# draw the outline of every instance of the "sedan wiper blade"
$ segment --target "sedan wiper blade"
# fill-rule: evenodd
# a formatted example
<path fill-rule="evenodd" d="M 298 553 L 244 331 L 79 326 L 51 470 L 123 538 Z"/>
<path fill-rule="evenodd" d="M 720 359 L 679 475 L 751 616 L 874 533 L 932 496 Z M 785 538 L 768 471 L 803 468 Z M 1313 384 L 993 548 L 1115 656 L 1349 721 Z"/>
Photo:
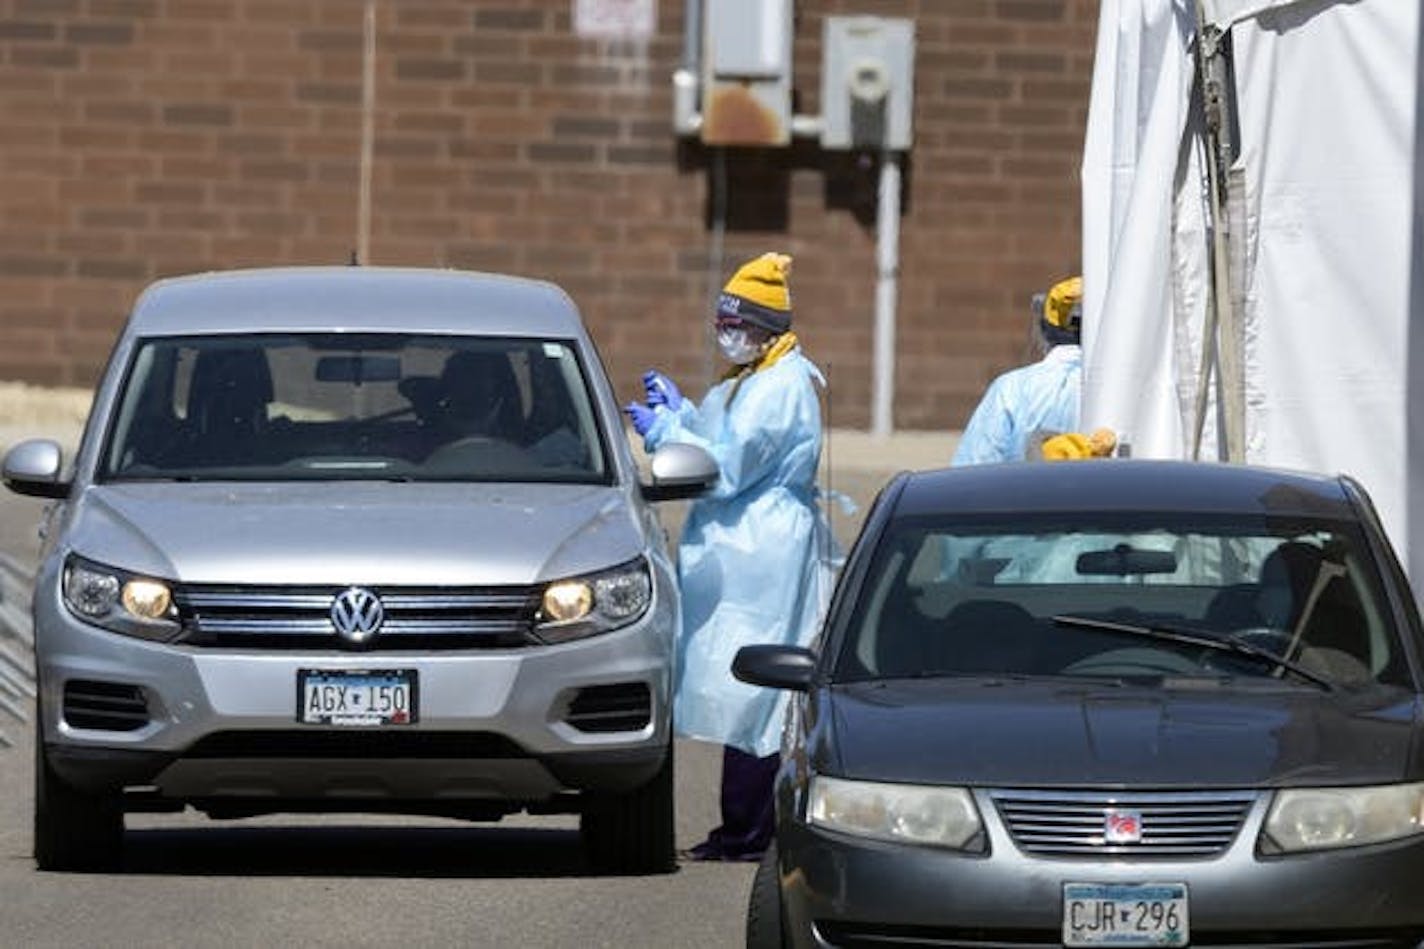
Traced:
<path fill-rule="evenodd" d="M 1284 658 L 1268 650 L 1260 648 L 1224 632 L 1210 634 L 1167 626 L 1147 626 L 1069 615 L 1056 615 L 1052 617 L 1055 624 L 1116 632 L 1190 645 L 1252 657 L 1270 664 L 1274 668 L 1287 670 L 1329 691 L 1333 691 L 1336 687 L 1330 680 L 1296 662 Z"/>

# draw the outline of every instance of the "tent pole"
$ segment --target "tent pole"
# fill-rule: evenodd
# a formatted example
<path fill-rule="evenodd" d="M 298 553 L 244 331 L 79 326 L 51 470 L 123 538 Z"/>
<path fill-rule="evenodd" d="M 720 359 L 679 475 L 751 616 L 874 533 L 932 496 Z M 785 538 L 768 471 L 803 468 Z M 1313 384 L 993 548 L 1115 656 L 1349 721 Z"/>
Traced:
<path fill-rule="evenodd" d="M 1231 222 L 1225 199 L 1225 168 L 1230 164 L 1229 141 L 1234 92 L 1230 87 L 1227 52 L 1223 47 L 1224 34 L 1206 21 L 1203 0 L 1196 0 L 1197 28 L 1196 45 L 1197 77 L 1203 110 L 1211 239 L 1212 283 L 1207 324 L 1204 329 L 1203 360 L 1198 384 L 1193 453 L 1198 458 L 1206 407 L 1206 395 L 1213 363 L 1217 370 L 1222 426 L 1217 438 L 1225 440 L 1225 460 L 1237 463 L 1245 462 L 1244 364 L 1241 352 L 1242 335 L 1232 287 L 1229 245 Z"/>

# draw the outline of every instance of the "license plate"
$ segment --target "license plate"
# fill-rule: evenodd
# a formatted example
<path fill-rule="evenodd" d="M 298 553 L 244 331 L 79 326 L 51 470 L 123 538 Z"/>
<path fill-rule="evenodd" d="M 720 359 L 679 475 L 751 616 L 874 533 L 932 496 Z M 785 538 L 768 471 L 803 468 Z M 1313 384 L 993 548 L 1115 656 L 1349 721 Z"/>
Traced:
<path fill-rule="evenodd" d="M 409 725 L 417 721 L 417 677 L 414 669 L 345 671 L 304 669 L 297 672 L 297 720 L 302 723 L 347 726 Z"/>
<path fill-rule="evenodd" d="M 1062 940 L 1065 946 L 1186 946 L 1189 941 L 1188 903 L 1186 885 L 1181 883 L 1126 884 L 1065 883 L 1063 888 Z"/>

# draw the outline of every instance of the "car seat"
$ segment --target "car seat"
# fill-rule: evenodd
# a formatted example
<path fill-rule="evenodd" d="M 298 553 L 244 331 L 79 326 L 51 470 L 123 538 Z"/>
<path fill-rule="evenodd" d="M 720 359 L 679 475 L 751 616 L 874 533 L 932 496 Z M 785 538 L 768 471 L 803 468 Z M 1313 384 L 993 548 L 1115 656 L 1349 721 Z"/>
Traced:
<path fill-rule="evenodd" d="M 1038 625 L 1029 611 L 1012 602 L 984 599 L 967 600 L 956 605 L 942 618 L 927 617 L 915 604 L 912 596 L 896 597 L 881 616 L 877 659 L 880 673 L 887 676 L 935 673 L 986 674 L 1034 672 L 1034 653 L 1041 644 Z"/>
<path fill-rule="evenodd" d="M 273 382 L 265 353 L 259 347 L 235 349 L 213 349 L 200 352 L 196 357 L 189 387 L 186 422 L 192 446 L 190 464 L 221 463 L 240 457 L 248 457 L 258 447 L 267 425 L 269 405 L 273 397 Z"/>
<path fill-rule="evenodd" d="M 523 425 L 520 395 L 512 368 L 507 355 L 497 352 L 461 351 L 453 354 L 447 359 L 440 376 L 441 397 L 439 423 L 450 438 L 482 436 L 518 441 Z"/>

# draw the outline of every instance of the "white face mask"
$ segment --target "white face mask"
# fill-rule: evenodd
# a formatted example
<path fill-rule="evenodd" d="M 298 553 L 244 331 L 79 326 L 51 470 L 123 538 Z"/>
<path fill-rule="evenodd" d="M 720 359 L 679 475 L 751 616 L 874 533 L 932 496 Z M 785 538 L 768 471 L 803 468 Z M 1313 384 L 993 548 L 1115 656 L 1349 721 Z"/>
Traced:
<path fill-rule="evenodd" d="M 727 326 L 717 329 L 717 341 L 720 352 L 727 360 L 736 365 L 742 365 L 753 361 L 760 353 L 761 345 L 752 341 L 747 328 Z"/>

